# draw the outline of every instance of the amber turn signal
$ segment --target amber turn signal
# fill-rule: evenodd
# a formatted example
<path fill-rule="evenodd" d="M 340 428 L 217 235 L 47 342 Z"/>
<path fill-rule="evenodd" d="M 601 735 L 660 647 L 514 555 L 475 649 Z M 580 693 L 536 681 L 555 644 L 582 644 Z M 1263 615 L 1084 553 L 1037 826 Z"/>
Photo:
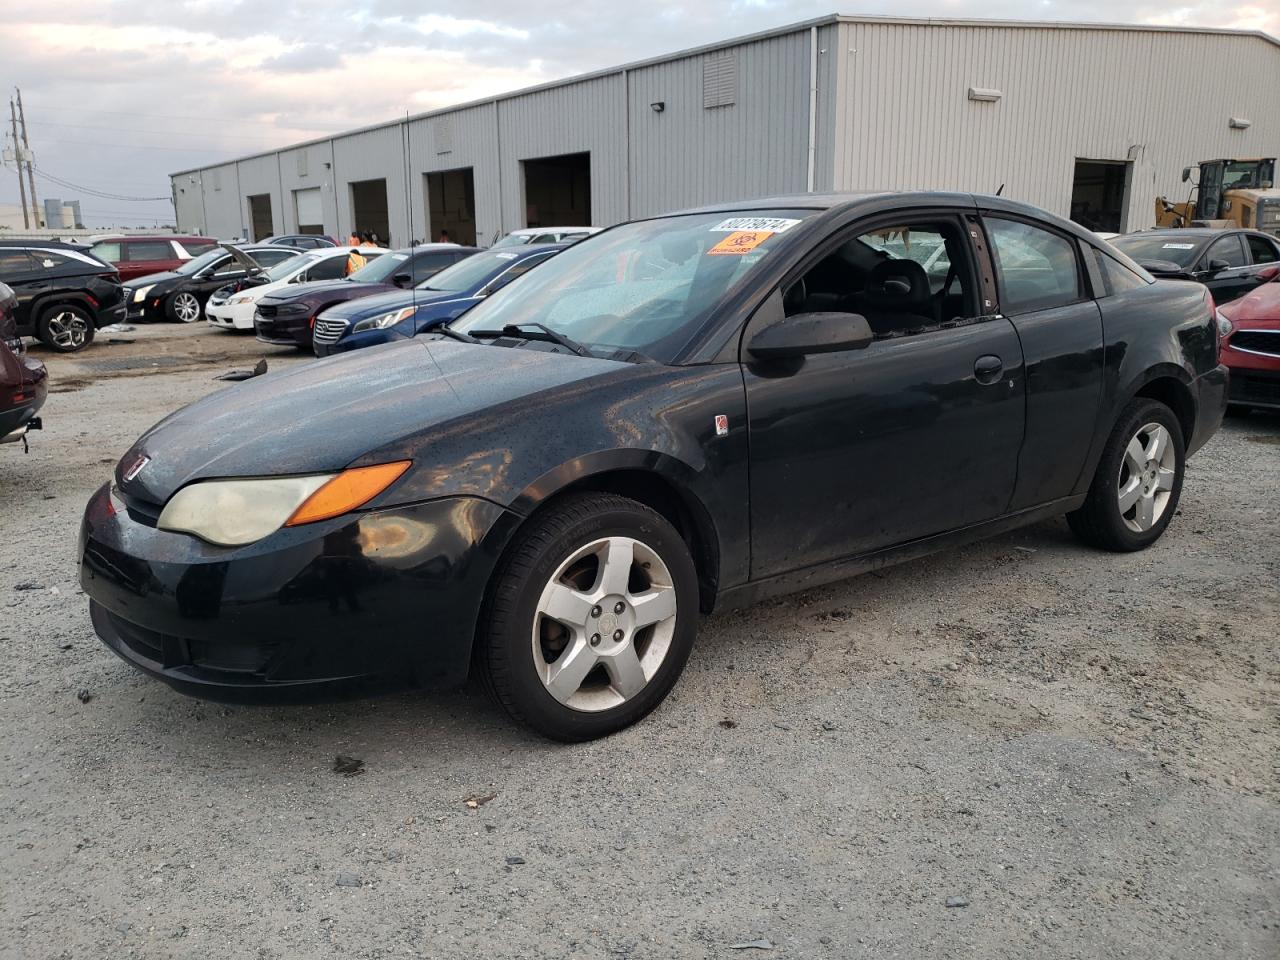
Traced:
<path fill-rule="evenodd" d="M 344 514 L 361 506 L 380 494 L 399 478 L 409 467 L 412 461 L 407 460 L 376 465 L 347 469 L 320 487 L 299 506 L 286 522 L 284 526 L 295 526 L 327 519 Z"/>

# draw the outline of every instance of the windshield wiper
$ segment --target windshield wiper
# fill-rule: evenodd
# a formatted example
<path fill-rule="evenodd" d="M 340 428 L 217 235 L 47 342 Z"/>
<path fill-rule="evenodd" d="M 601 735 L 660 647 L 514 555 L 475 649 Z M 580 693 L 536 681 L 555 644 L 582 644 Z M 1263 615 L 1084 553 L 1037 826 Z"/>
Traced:
<path fill-rule="evenodd" d="M 593 357 L 592 351 L 565 335 L 538 322 L 524 322 L 516 324 L 507 324 L 501 330 L 473 331 L 472 336 L 479 338 L 496 338 L 502 336 L 518 337 L 528 340 L 539 340 L 559 345 L 582 357 Z"/>
<path fill-rule="evenodd" d="M 476 344 L 481 342 L 478 339 L 464 332 L 452 329 L 449 325 L 445 324 L 435 328 L 428 332 L 437 333 L 467 343 Z"/>

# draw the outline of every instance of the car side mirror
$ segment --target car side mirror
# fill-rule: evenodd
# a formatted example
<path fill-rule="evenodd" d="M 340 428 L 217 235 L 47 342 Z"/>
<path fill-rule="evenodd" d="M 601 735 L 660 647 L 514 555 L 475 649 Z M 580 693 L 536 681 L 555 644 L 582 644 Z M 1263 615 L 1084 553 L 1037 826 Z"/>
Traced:
<path fill-rule="evenodd" d="M 410 273 L 397 273 L 392 278 L 392 282 L 399 287 L 406 287 L 410 285 L 412 278 Z"/>
<path fill-rule="evenodd" d="M 747 349 L 753 357 L 763 360 L 797 358 L 813 354 L 840 352 L 864 349 L 873 341 L 874 335 L 864 316 L 848 313 L 825 312 L 792 315 L 765 328 L 752 337 Z"/>
<path fill-rule="evenodd" d="M 1230 269 L 1230 263 L 1221 259 L 1210 259 L 1207 265 L 1207 271 L 1212 274 L 1215 274 L 1225 270 Z"/>
<path fill-rule="evenodd" d="M 1280 265 L 1272 265 L 1264 268 L 1258 272 L 1257 277 L 1264 282 L 1271 281 L 1280 275 Z"/>

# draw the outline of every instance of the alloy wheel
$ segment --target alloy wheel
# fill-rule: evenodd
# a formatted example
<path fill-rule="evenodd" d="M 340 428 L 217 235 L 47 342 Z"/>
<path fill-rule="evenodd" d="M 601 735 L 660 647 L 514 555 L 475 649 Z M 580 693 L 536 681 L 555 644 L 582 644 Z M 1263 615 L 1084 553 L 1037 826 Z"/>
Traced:
<path fill-rule="evenodd" d="M 88 322 L 86 318 L 70 310 L 62 310 L 50 317 L 46 324 L 49 336 L 55 345 L 66 350 L 77 350 L 86 343 L 88 331 Z"/>
<path fill-rule="evenodd" d="M 670 571 L 656 552 L 637 539 L 618 536 L 595 540 L 572 553 L 549 578 L 538 600 L 532 633 L 533 660 L 546 690 L 559 702 L 574 710 L 599 713 L 632 700 L 656 675 L 671 647 L 676 625 L 677 597 Z"/>
<path fill-rule="evenodd" d="M 195 322 L 200 317 L 200 305 L 196 297 L 189 293 L 184 292 L 177 295 L 174 299 L 173 305 L 175 315 L 180 322 L 187 323 Z"/>
<path fill-rule="evenodd" d="M 1176 454 L 1170 433 L 1163 425 L 1152 422 L 1142 426 L 1130 440 L 1121 463 L 1117 487 L 1117 500 L 1122 520 L 1128 529 L 1136 533 L 1146 533 L 1160 520 L 1168 506 L 1176 475 Z"/>

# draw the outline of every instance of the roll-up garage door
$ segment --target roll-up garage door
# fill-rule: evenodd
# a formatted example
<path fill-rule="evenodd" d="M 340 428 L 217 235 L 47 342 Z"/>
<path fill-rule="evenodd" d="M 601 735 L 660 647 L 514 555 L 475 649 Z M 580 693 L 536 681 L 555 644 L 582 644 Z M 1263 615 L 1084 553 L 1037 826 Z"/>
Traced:
<path fill-rule="evenodd" d="M 324 221 L 322 209 L 321 189 L 318 187 L 294 191 L 298 226 L 300 231 L 309 226 L 322 226 Z"/>

